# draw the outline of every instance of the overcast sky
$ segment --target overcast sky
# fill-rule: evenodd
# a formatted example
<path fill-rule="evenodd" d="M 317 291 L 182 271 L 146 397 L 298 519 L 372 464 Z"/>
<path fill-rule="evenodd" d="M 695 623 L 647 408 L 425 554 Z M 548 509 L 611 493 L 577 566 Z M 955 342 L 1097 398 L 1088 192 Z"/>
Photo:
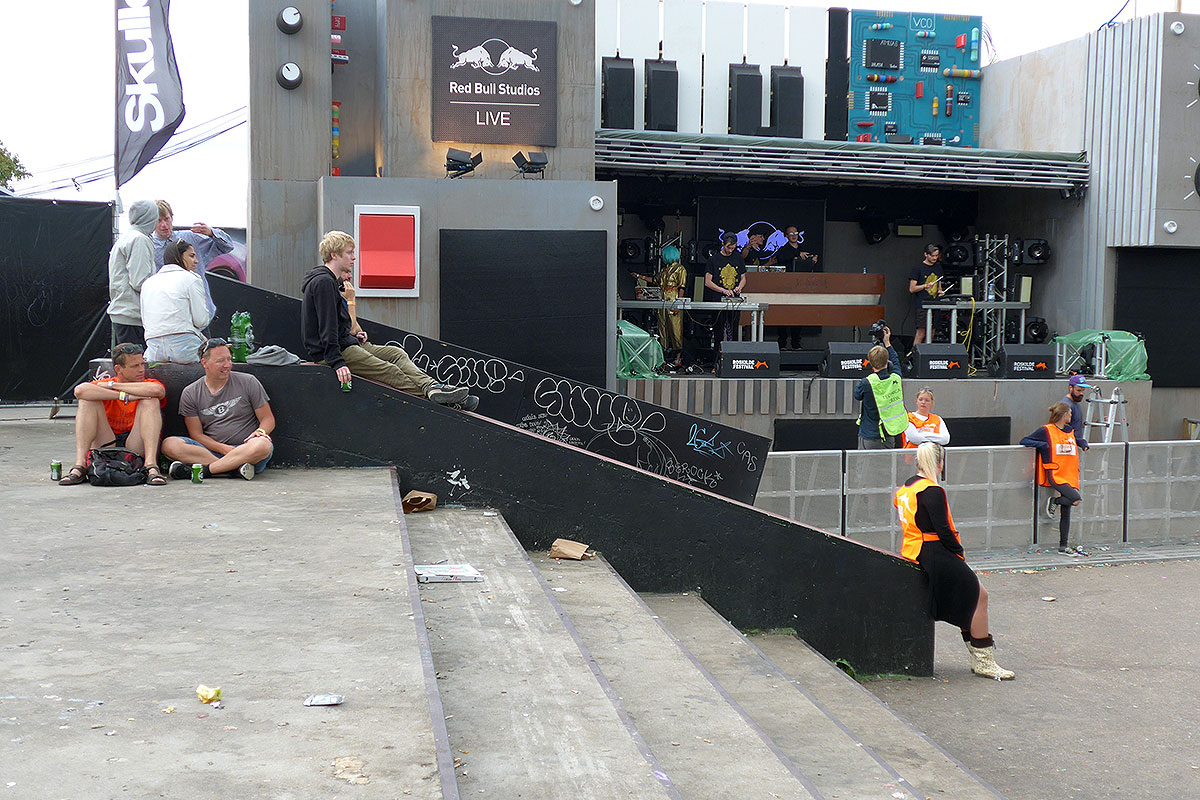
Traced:
<path fill-rule="evenodd" d="M 6 106 L 0 121 L 0 141 L 20 158 L 33 177 L 16 185 L 18 191 L 112 165 L 114 100 L 114 5 L 112 0 L 0 0 L 9 35 L 0 51 L 0 94 Z M 172 0 L 170 23 L 187 111 L 181 133 L 248 104 L 248 0 Z M 186 152 L 150 165 L 120 190 L 125 207 L 137 199 L 165 198 L 173 202 L 177 225 L 199 221 L 232 227 L 246 226 L 248 153 L 245 125 Z M 855 0 L 833 4 L 854 8 L 982 15 L 1002 60 L 1083 36 L 1109 20 L 1122 6 L 1123 0 Z M 1200 13 L 1200 0 L 1130 0 L 1118 21 L 1161 11 Z M 39 195 L 84 200 L 113 200 L 114 184 L 110 179 Z M 777 0 L 754 0 L 773 5 L 815 5 Z M 66 169 L 63 165 L 95 158 L 91 162 Z"/>

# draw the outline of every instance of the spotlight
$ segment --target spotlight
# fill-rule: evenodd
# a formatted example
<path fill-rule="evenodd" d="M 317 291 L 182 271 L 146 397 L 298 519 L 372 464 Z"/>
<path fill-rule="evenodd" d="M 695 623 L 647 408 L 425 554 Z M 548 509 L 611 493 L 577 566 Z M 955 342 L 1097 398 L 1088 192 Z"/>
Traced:
<path fill-rule="evenodd" d="M 481 153 L 477 153 L 473 156 L 467 151 L 449 148 L 447 154 L 445 167 L 448 178 L 459 178 L 473 172 L 478 165 L 482 163 L 483 158 Z"/>
<path fill-rule="evenodd" d="M 1023 263 L 1028 264 L 1042 264 L 1046 263 L 1050 256 L 1050 248 L 1047 241 L 1043 239 L 1036 239 L 1032 240 L 1025 240 L 1024 245 L 1024 254 Z"/>
<path fill-rule="evenodd" d="M 629 238 L 621 240 L 618 250 L 620 259 L 622 263 L 631 264 L 637 264 L 644 263 L 645 259 L 644 239 Z"/>
<path fill-rule="evenodd" d="M 1027 321 L 1025 329 L 1025 340 L 1027 344 L 1041 344 L 1047 341 L 1049 337 L 1049 329 L 1045 319 L 1038 317 L 1033 317 Z"/>
<path fill-rule="evenodd" d="M 860 208 L 858 221 L 868 245 L 879 244 L 890 235 L 890 224 L 880 211 L 874 209 Z"/>
<path fill-rule="evenodd" d="M 948 244 L 944 252 L 943 259 L 946 264 L 957 266 L 973 266 L 973 248 L 961 242 Z"/>
<path fill-rule="evenodd" d="M 516 172 L 522 176 L 537 175 L 544 178 L 544 172 L 548 164 L 548 156 L 543 152 L 535 152 L 531 151 L 527 159 L 523 152 L 519 151 L 511 158 L 516 167 Z"/>

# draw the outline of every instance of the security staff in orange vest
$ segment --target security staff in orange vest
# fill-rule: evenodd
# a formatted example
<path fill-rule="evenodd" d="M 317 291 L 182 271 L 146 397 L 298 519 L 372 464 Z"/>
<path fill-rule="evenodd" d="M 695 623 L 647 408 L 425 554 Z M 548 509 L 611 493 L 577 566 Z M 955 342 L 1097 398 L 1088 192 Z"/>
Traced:
<path fill-rule="evenodd" d="M 928 441 L 944 446 L 949 445 L 950 435 L 944 421 L 937 415 L 932 413 L 934 402 L 934 394 L 930 388 L 921 388 L 915 398 L 917 411 L 908 413 L 909 426 L 901 436 L 902 447 L 914 449 L 921 443 Z"/>
<path fill-rule="evenodd" d="M 937 482 L 944 465 L 942 447 L 927 441 L 917 448 L 916 458 L 918 473 L 895 491 L 894 500 L 903 534 L 901 556 L 920 565 L 929 578 L 931 593 L 931 614 L 935 620 L 946 621 L 959 627 L 972 659 L 972 672 L 981 676 L 1003 680 L 1013 679 L 1015 673 L 999 666 L 995 661 L 994 640 L 989 631 L 988 596 L 974 572 L 966 563 L 963 548 L 949 509 L 945 491 Z"/>
<path fill-rule="evenodd" d="M 1079 462 L 1079 451 L 1088 449 L 1088 442 L 1077 436 L 1072 427 L 1072 411 L 1069 405 L 1060 401 L 1049 408 L 1049 423 L 1021 440 L 1020 445 L 1037 448 L 1037 475 L 1039 485 L 1052 489 L 1047 502 L 1046 512 L 1052 519 L 1058 509 L 1060 518 L 1059 530 L 1060 534 L 1059 552 L 1068 555 L 1083 554 L 1082 550 L 1069 546 L 1068 541 L 1071 508 L 1081 504 Z"/>

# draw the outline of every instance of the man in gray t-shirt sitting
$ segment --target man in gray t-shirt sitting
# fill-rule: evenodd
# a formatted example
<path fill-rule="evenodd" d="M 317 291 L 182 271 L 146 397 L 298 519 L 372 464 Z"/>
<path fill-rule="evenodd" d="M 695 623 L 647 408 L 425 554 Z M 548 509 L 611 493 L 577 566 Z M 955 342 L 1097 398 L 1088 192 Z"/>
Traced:
<path fill-rule="evenodd" d="M 200 350 L 200 361 L 206 375 L 184 388 L 180 398 L 179 411 L 187 427 L 189 437 L 169 437 L 162 442 L 161 452 L 174 460 L 170 468 L 171 478 L 183 480 L 191 476 L 191 465 L 201 464 L 204 477 L 238 474 L 248 481 L 265 469 L 274 450 L 270 436 L 276 425 L 265 389 L 254 375 L 234 372 L 230 347 L 224 339 L 208 339 Z"/>

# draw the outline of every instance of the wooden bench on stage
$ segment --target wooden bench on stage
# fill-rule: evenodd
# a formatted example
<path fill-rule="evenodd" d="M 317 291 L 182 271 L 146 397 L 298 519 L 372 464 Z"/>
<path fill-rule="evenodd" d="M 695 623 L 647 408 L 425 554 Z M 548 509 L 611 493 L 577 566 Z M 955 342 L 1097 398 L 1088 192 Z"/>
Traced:
<path fill-rule="evenodd" d="M 885 308 L 880 302 L 885 289 L 885 276 L 881 274 L 843 273 L 811 273 L 747 272 L 743 295 L 747 301 L 769 304 L 763 323 L 769 326 L 870 326 L 885 316 Z M 750 325 L 750 314 L 743 312 L 741 324 Z"/>

